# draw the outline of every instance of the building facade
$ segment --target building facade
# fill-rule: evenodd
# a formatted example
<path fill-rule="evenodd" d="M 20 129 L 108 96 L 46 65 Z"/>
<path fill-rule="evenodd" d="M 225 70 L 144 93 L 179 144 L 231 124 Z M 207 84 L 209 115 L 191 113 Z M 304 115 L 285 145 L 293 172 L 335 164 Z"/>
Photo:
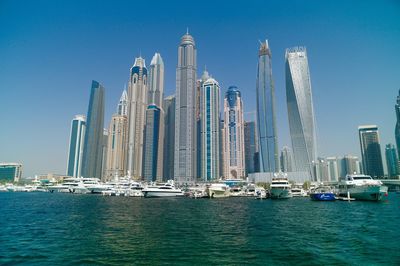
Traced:
<path fill-rule="evenodd" d="M 200 105 L 201 135 L 201 177 L 203 181 L 209 181 L 219 179 L 220 175 L 219 171 L 220 157 L 220 138 L 219 134 L 220 130 L 219 113 L 220 108 L 219 104 L 220 100 L 220 88 L 218 83 L 214 78 L 209 78 L 203 83 L 201 88 Z"/>
<path fill-rule="evenodd" d="M 248 122 L 244 122 L 244 139 L 245 147 L 244 152 L 245 150 L 245 173 L 247 177 L 249 175 L 247 174 L 258 172 L 259 169 L 258 164 L 258 142 L 256 124 L 254 121 L 246 121 Z"/>
<path fill-rule="evenodd" d="M 149 69 L 148 96 L 148 104 L 154 104 L 161 109 L 163 109 L 164 85 L 164 63 L 160 54 L 156 52 L 151 61 Z"/>
<path fill-rule="evenodd" d="M 303 171 L 311 173 L 311 180 L 317 181 L 313 174 L 312 167 L 313 162 L 317 160 L 317 153 L 314 110 L 312 96 L 310 75 L 306 50 L 305 47 L 297 47 L 286 50 L 286 66 L 285 70 L 286 82 L 286 95 L 289 125 L 292 147 L 295 171 Z"/>
<path fill-rule="evenodd" d="M 140 57 L 137 57 L 130 71 L 130 77 L 128 91 L 128 144 L 127 167 L 127 175 L 137 180 L 142 179 L 143 147 L 144 137 L 145 115 L 147 104 L 147 98 L 148 94 L 147 87 L 147 70 L 144 59 Z"/>
<path fill-rule="evenodd" d="M 284 172 L 292 172 L 293 170 L 293 162 L 291 149 L 287 146 L 284 146 L 281 151 L 280 159 L 280 163 L 281 171 Z"/>
<path fill-rule="evenodd" d="M 163 163 L 164 133 L 164 128 L 161 122 L 163 113 L 159 107 L 154 104 L 150 104 L 146 111 L 145 139 L 144 143 L 143 174 L 144 180 L 149 181 L 162 181 L 163 175 Z"/>
<path fill-rule="evenodd" d="M 103 145 L 104 139 L 103 133 L 104 128 L 105 88 L 98 82 L 93 80 L 92 83 L 90 98 L 87 116 L 86 131 L 84 141 L 84 147 L 82 159 L 82 168 L 81 172 L 83 177 L 90 178 L 102 178 Z"/>
<path fill-rule="evenodd" d="M 257 96 L 257 121 L 259 152 L 259 156 L 260 172 L 276 172 L 280 171 L 279 162 L 278 143 L 277 136 L 275 106 L 275 93 L 274 84 L 272 76 L 272 71 L 271 52 L 267 40 L 260 45 L 258 61 L 258 67 L 256 88 Z"/>
<path fill-rule="evenodd" d="M 76 115 L 71 123 L 71 128 L 69 146 L 68 160 L 67 169 L 67 176 L 77 177 L 81 177 L 82 158 L 83 154 L 84 142 L 86 126 L 86 119 L 84 115 Z"/>
<path fill-rule="evenodd" d="M 398 178 L 400 173 L 399 164 L 399 162 L 396 149 L 394 145 L 392 144 L 387 144 L 385 148 L 386 161 L 388 173 L 388 178 Z"/>
<path fill-rule="evenodd" d="M 120 177 L 126 176 L 127 150 L 128 126 L 127 114 L 128 112 L 128 97 L 126 91 L 124 90 L 120 99 L 117 109 L 117 113 L 112 116 L 108 131 L 107 151 L 106 166 L 106 172 L 104 177 L 106 181 L 116 180 Z"/>
<path fill-rule="evenodd" d="M 22 164 L 18 163 L 0 163 L 0 183 L 13 182 L 18 182 L 21 180 L 22 176 Z"/>
<path fill-rule="evenodd" d="M 163 168 L 164 166 L 163 175 L 164 181 L 169 180 L 174 180 L 174 162 L 175 140 L 175 111 L 176 107 L 175 100 L 175 96 L 169 96 L 164 99 L 164 131 L 164 146 L 163 153 L 164 151 Z"/>
<path fill-rule="evenodd" d="M 363 171 L 364 174 L 369 175 L 375 178 L 383 178 L 384 175 L 380 143 L 378 128 L 376 125 L 367 125 L 363 126 L 358 127 L 361 152 L 362 157 Z"/>
<path fill-rule="evenodd" d="M 192 36 L 187 33 L 182 36 L 178 50 L 178 65 L 176 71 L 176 102 L 175 125 L 174 179 L 178 184 L 190 184 L 196 182 L 197 172 L 197 124 L 195 118 L 196 84 L 197 59 L 195 42 Z"/>
<path fill-rule="evenodd" d="M 244 127 L 243 108 L 243 104 L 240 92 L 236 86 L 231 86 L 225 94 L 224 103 L 224 115 L 223 132 L 223 142 L 221 143 L 223 150 L 223 176 L 230 179 L 245 178 L 245 166 L 244 143 Z"/>

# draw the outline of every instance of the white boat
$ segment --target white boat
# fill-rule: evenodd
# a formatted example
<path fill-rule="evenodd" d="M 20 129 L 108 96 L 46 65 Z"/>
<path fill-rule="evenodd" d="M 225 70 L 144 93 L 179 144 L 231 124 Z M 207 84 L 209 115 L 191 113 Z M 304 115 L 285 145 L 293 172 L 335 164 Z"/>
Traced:
<path fill-rule="evenodd" d="M 150 185 L 146 187 L 142 190 L 144 197 L 171 197 L 184 196 L 184 194 L 182 190 L 175 187 L 174 182 L 173 180 L 168 180 L 165 184 L 160 186 L 154 185 Z"/>
<path fill-rule="evenodd" d="M 266 199 L 267 197 L 267 192 L 265 188 L 261 187 L 257 187 L 259 186 L 255 187 L 255 195 L 256 197 L 254 198 L 259 199 Z"/>
<path fill-rule="evenodd" d="M 291 198 L 292 196 L 291 189 L 291 185 L 288 180 L 286 176 L 279 176 L 281 177 L 276 177 L 272 178 L 272 181 L 270 187 L 270 195 L 272 199 L 284 199 Z"/>
<path fill-rule="evenodd" d="M 86 188 L 82 178 L 65 178 L 63 183 L 61 184 L 51 185 L 47 187 L 49 192 L 53 193 L 54 192 L 74 193 L 79 194 L 86 194 L 91 192 Z"/>
<path fill-rule="evenodd" d="M 229 197 L 230 195 L 230 187 L 224 183 L 212 183 L 208 188 L 208 194 L 210 198 L 220 198 Z"/>
<path fill-rule="evenodd" d="M 100 194 L 104 191 L 106 191 L 112 189 L 112 185 L 101 183 L 99 179 L 97 178 L 83 178 L 82 180 L 83 184 L 88 190 L 91 193 Z"/>
<path fill-rule="evenodd" d="M 0 185 L 0 192 L 8 192 L 8 190 L 4 185 Z"/>
<path fill-rule="evenodd" d="M 302 188 L 298 187 L 294 187 L 292 188 L 291 189 L 291 193 L 293 197 L 306 197 L 308 196 L 306 191 Z"/>
<path fill-rule="evenodd" d="M 388 192 L 388 187 L 384 186 L 380 180 L 374 180 L 371 176 L 365 175 L 346 175 L 345 177 L 341 178 L 338 184 L 338 191 L 339 197 L 344 197 L 353 198 L 357 200 L 361 200 L 380 201 Z"/>

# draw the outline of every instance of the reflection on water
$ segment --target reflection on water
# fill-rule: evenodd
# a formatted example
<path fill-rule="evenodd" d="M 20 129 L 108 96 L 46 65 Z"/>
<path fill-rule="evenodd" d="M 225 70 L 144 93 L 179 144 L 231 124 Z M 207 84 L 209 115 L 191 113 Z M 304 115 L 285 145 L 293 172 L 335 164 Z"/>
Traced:
<path fill-rule="evenodd" d="M 90 195 L 55 194 L 43 193 L 0 193 L 0 264 L 19 263 L 43 265 L 78 264 L 181 264 L 237 264 L 322 264 L 400 264 L 400 256 L 398 249 L 400 230 L 398 231 L 400 194 L 390 194 L 387 202 L 378 203 L 368 202 L 314 202 L 306 198 L 296 198 L 285 200 L 267 200 L 261 201 L 250 198 L 206 199 L 173 198 L 173 199 L 110 197 Z"/>

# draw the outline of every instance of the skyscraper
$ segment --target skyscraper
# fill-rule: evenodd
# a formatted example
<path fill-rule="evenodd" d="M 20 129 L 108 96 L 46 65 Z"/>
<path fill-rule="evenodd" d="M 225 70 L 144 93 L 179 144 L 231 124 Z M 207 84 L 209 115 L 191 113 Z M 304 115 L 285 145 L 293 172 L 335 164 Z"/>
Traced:
<path fill-rule="evenodd" d="M 395 133 L 396 147 L 397 145 L 398 158 L 400 158 L 400 91 L 399 89 L 399 94 L 397 97 L 395 108 L 396 114 L 396 120 Z"/>
<path fill-rule="evenodd" d="M 292 172 L 293 170 L 292 163 L 293 165 L 292 158 L 292 154 L 290 148 L 286 146 L 285 145 L 282 149 L 280 159 L 281 172 Z"/>
<path fill-rule="evenodd" d="M 149 77 L 148 104 L 154 104 L 161 109 L 163 109 L 163 105 L 162 107 L 163 102 L 164 86 L 164 64 L 160 54 L 156 52 L 151 61 L 149 69 Z"/>
<path fill-rule="evenodd" d="M 194 40 L 192 36 L 187 33 L 182 36 L 180 44 L 178 48 L 178 64 L 176 72 L 176 103 L 175 126 L 175 144 L 174 177 L 176 182 L 181 184 L 186 183 L 195 183 L 197 172 L 196 168 L 197 164 L 197 150 L 195 110 L 196 90 L 195 91 L 197 66 L 196 59 L 196 49 Z"/>
<path fill-rule="evenodd" d="M 245 178 L 245 166 L 244 143 L 244 129 L 243 108 L 243 104 L 240 92 L 236 86 L 231 86 L 225 94 L 224 105 L 224 123 L 223 132 L 224 136 L 222 145 L 223 147 L 223 152 L 224 178 Z"/>
<path fill-rule="evenodd" d="M 279 164 L 278 143 L 276 129 L 275 106 L 275 94 L 274 83 L 272 77 L 272 73 L 271 52 L 267 40 L 260 45 L 258 62 L 257 83 L 257 121 L 259 145 L 259 154 L 260 172 L 269 172 L 271 173 L 279 171 Z"/>
<path fill-rule="evenodd" d="M 358 127 L 361 152 L 363 165 L 363 173 L 371 176 L 375 178 L 381 178 L 384 176 L 381 151 L 378 129 L 376 125 L 367 125 Z"/>
<path fill-rule="evenodd" d="M 107 159 L 105 179 L 108 181 L 113 180 L 117 177 L 121 177 L 125 176 L 126 172 L 126 167 L 127 159 L 126 161 L 127 151 L 127 142 L 128 130 L 127 111 L 128 99 L 126 91 L 124 90 L 120 99 L 117 109 L 117 113 L 112 116 L 111 121 L 109 127 L 108 143 L 107 152 Z"/>
<path fill-rule="evenodd" d="M 344 170 L 342 170 L 341 176 L 342 176 L 353 174 L 360 174 L 360 170 L 359 165 L 360 165 L 359 160 L 360 159 L 356 156 L 349 155 L 345 155 L 342 160 L 342 161 L 341 165 Z"/>
<path fill-rule="evenodd" d="M 220 138 L 219 134 L 220 128 L 219 116 L 220 90 L 218 82 L 214 78 L 209 78 L 203 83 L 201 88 L 200 105 L 201 135 L 201 176 L 203 181 L 208 181 L 218 179 L 220 176 L 219 170 L 220 156 L 220 148 L 219 144 Z"/>
<path fill-rule="evenodd" d="M 82 161 L 82 176 L 88 178 L 92 177 L 101 178 L 102 176 L 103 145 L 104 138 L 103 133 L 104 120 L 105 92 L 104 87 L 98 82 L 93 80 L 91 90 L 89 105 L 87 115 L 86 131 L 85 136 L 84 147 Z"/>
<path fill-rule="evenodd" d="M 328 170 L 328 181 L 338 181 L 339 179 L 338 167 L 337 162 L 337 158 L 335 157 L 327 157 L 326 159 Z"/>
<path fill-rule="evenodd" d="M 288 114 L 290 133 L 292 145 L 294 164 L 294 170 L 310 172 L 312 180 L 316 181 L 312 168 L 313 161 L 316 161 L 317 157 L 316 141 L 315 122 L 312 96 L 310 76 L 307 55 L 305 47 L 297 47 L 286 50 L 286 93 Z"/>
<path fill-rule="evenodd" d="M 164 165 L 163 176 L 165 180 L 170 180 L 174 179 L 174 158 L 175 136 L 175 111 L 176 107 L 175 100 L 175 96 L 169 96 L 164 99 L 164 104 L 163 104 L 165 112 L 164 121 L 164 126 L 165 124 L 164 131 L 164 156 L 163 163 Z"/>
<path fill-rule="evenodd" d="M 143 173 L 144 179 L 148 181 L 162 181 L 163 173 L 163 165 L 164 133 L 164 117 L 163 102 L 164 80 L 164 63 L 159 53 L 156 53 L 153 57 L 150 65 L 149 78 L 148 106 L 146 111 L 145 134 L 144 148 Z"/>
<path fill-rule="evenodd" d="M 386 160 L 388 172 L 388 177 L 391 178 L 398 178 L 399 174 L 400 174 L 399 163 L 399 162 L 395 146 L 392 144 L 387 144 L 385 150 Z"/>
<path fill-rule="evenodd" d="M 164 130 L 163 125 L 161 122 L 163 113 L 159 107 L 154 104 L 150 104 L 146 111 L 145 138 L 144 144 L 143 171 L 144 171 L 143 176 L 146 181 L 162 181 L 163 173 L 163 165 L 162 161 L 163 157 L 164 139 Z"/>
<path fill-rule="evenodd" d="M 130 71 L 130 78 L 128 92 L 128 144 L 127 173 L 135 179 L 142 179 L 142 167 L 143 147 L 144 137 L 145 115 L 147 104 L 147 70 L 144 59 L 140 57 L 137 57 Z"/>
<path fill-rule="evenodd" d="M 86 119 L 84 115 L 76 115 L 71 123 L 71 127 L 68 158 L 67 173 L 68 176 L 77 177 L 81 177 L 81 173 L 82 159 L 84 143 L 86 124 Z"/>
<path fill-rule="evenodd" d="M 253 173 L 256 172 L 259 168 L 257 164 L 258 164 L 258 141 L 257 134 L 256 125 L 254 121 L 247 121 L 249 122 L 244 122 L 244 132 L 245 154 L 245 165 L 246 177 L 249 173 Z"/>

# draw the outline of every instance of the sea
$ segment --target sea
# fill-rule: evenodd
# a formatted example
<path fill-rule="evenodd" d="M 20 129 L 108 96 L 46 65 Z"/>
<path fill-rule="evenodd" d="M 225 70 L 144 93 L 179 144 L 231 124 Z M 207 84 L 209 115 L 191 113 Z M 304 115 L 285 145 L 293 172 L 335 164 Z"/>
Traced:
<path fill-rule="evenodd" d="M 308 198 L 295 198 L 284 200 L 257 200 L 253 198 L 196 199 L 184 198 L 141 198 L 32 192 L 0 193 L 0 265 L 400 265 L 400 194 L 390 193 L 383 202 L 352 201 L 320 202 L 312 201 Z"/>

